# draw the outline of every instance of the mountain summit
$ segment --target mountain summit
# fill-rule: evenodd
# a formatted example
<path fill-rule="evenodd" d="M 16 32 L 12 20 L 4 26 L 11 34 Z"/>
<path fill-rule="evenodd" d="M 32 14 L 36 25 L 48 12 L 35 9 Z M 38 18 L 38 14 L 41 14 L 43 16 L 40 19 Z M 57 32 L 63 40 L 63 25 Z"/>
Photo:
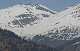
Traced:
<path fill-rule="evenodd" d="M 60 33 L 62 34 L 58 34 L 56 35 L 61 36 L 65 33 L 67 33 L 67 36 L 69 32 L 68 40 L 69 39 L 72 37 L 73 38 L 78 37 L 80 36 L 79 32 L 80 34 L 80 25 L 79 27 L 80 23 L 80 5 L 75 6 L 71 7 L 70 7 L 67 9 L 63 11 L 58 13 L 55 11 L 53 11 L 49 9 L 44 6 L 38 4 L 34 5 L 27 5 L 29 4 L 25 5 L 24 4 L 22 5 L 17 5 L 10 7 L 9 7 L 5 9 L 1 9 L 0 12 L 0 26 L 1 28 L 10 30 L 14 32 L 20 36 L 22 36 L 33 37 L 33 36 L 41 34 L 41 35 L 45 35 L 49 33 Z M 64 35 L 63 37 L 65 37 Z M 74 34 L 75 33 L 77 34 Z"/>
<path fill-rule="evenodd" d="M 42 34 L 44 32 L 48 31 L 49 28 L 48 27 L 50 23 L 49 23 L 51 18 L 55 16 L 53 15 L 56 15 L 56 11 L 53 11 L 49 9 L 44 6 L 36 4 L 37 5 L 27 5 L 29 4 L 25 5 L 24 4 L 22 5 L 17 5 L 10 7 L 9 7 L 5 9 L 1 9 L 0 12 L 0 26 L 1 28 L 10 30 L 14 32 L 20 36 L 26 36 L 30 37 L 34 36 L 38 34 Z"/>

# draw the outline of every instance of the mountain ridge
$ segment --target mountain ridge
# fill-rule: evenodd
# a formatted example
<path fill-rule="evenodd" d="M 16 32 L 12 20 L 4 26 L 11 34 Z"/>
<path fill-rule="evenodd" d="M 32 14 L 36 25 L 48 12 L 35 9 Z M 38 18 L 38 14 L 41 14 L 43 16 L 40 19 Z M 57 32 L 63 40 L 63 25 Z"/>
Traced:
<path fill-rule="evenodd" d="M 1 17 L 0 23 L 1 25 L 0 26 L 1 26 L 1 28 L 5 29 L 12 30 L 13 32 L 17 32 L 17 35 L 19 32 L 20 34 L 26 34 L 22 32 L 21 31 L 24 31 L 24 30 L 27 31 L 26 33 L 29 34 L 30 36 L 32 36 L 32 34 L 38 34 L 36 33 L 37 29 L 39 34 L 40 33 L 40 31 L 43 31 L 41 30 L 41 27 L 43 28 L 43 27 L 47 28 L 45 26 L 48 26 L 44 24 L 44 22 L 47 24 L 47 22 L 46 21 L 48 21 L 48 18 L 51 17 L 53 15 L 53 13 L 52 13 L 53 11 L 51 12 L 51 11 L 48 11 L 48 8 L 47 9 L 44 6 L 42 6 L 41 5 L 39 6 L 39 5 L 37 5 L 35 6 L 35 5 L 16 5 L 16 6 L 10 7 L 8 9 L 4 9 L 0 11 L 1 14 L 0 16 Z M 54 11 L 54 15 L 55 15 L 55 11 Z M 6 18 L 5 20 L 4 18 Z M 33 25 L 32 27 L 31 25 Z M 36 30 L 34 31 L 34 29 Z M 42 25 L 42 26 L 39 25 Z M 28 27 L 26 28 L 26 27 Z M 19 28 L 21 28 L 19 29 Z M 20 31 L 18 32 L 18 31 Z M 30 32 L 28 33 L 28 32 Z M 36 7 L 37 7 L 37 8 Z M 33 22 L 32 22 L 33 21 Z M 36 26 L 37 26 L 37 27 Z M 38 27 L 39 26 L 39 27 Z M 43 27 L 42 26 L 43 26 Z M 25 28 L 24 28 L 25 27 Z M 40 28 L 39 28 L 40 27 Z M 12 29 L 13 29 L 13 30 Z M 46 29 L 45 30 L 46 30 Z M 39 30 L 40 30 L 40 31 Z M 31 33 L 30 33 L 31 32 Z M 31 34 L 31 35 L 30 34 Z M 25 35 L 24 36 L 25 36 Z"/>
<path fill-rule="evenodd" d="M 1 17 L 0 22 L 1 25 L 0 26 L 1 27 L 4 29 L 7 29 L 17 33 L 18 34 L 19 32 L 19 36 L 27 36 L 28 35 L 30 37 L 34 36 L 39 34 L 44 35 L 49 32 L 51 32 L 55 33 L 57 31 L 60 33 L 65 33 L 63 32 L 68 33 L 72 32 L 72 33 L 76 31 L 77 32 L 79 33 L 79 29 L 80 31 L 79 26 L 80 25 L 79 21 L 80 23 L 79 18 L 80 14 L 79 16 L 79 9 L 80 11 L 79 7 L 80 5 L 74 6 L 75 7 L 70 7 L 70 8 L 58 13 L 54 11 L 50 10 L 47 8 L 41 5 L 26 5 L 22 4 L 24 5 L 17 5 L 10 8 L 10 7 L 7 9 L 0 10 L 0 13 L 2 13 L 0 16 Z M 79 36 L 78 34 L 77 36 Z M 7 19 L 4 19 L 5 18 Z M 68 31 L 69 30 L 71 31 Z"/>

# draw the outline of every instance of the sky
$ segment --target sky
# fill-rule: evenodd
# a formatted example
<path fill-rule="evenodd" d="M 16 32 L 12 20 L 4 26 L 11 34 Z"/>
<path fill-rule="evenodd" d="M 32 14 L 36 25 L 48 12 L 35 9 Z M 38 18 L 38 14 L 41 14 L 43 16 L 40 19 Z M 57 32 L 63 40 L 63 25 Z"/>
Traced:
<path fill-rule="evenodd" d="M 12 6 L 12 5 L 21 4 L 34 3 L 35 4 L 39 3 L 37 4 L 41 4 L 49 8 L 50 9 L 58 11 L 64 10 L 66 8 L 70 6 L 72 6 L 76 5 L 80 3 L 80 0 L 0 0 L 0 9 L 6 8 Z"/>

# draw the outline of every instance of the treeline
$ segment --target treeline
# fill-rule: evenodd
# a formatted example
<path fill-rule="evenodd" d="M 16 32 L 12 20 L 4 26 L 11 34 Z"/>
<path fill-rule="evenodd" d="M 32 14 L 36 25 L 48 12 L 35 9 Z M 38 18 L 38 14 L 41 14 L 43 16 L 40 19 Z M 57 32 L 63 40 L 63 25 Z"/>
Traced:
<path fill-rule="evenodd" d="M 6 30 L 0 29 L 0 51 L 53 51 L 53 49 L 47 46 L 43 45 L 39 45 L 35 43 L 31 42 L 33 41 L 28 41 L 23 39 L 20 37 L 19 37 L 14 33 L 10 31 Z"/>

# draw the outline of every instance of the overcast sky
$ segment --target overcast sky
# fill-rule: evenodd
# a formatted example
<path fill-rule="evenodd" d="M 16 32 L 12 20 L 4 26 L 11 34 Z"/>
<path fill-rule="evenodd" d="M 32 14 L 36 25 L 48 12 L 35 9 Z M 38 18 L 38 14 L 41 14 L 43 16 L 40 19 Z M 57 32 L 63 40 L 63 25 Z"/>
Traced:
<path fill-rule="evenodd" d="M 79 4 L 80 2 L 80 0 L 0 0 L 0 8 L 5 8 L 13 5 L 20 4 L 35 3 L 34 4 L 38 3 L 43 5 L 53 10 L 61 11 L 61 10 L 65 9 L 65 8 L 70 6 Z"/>

